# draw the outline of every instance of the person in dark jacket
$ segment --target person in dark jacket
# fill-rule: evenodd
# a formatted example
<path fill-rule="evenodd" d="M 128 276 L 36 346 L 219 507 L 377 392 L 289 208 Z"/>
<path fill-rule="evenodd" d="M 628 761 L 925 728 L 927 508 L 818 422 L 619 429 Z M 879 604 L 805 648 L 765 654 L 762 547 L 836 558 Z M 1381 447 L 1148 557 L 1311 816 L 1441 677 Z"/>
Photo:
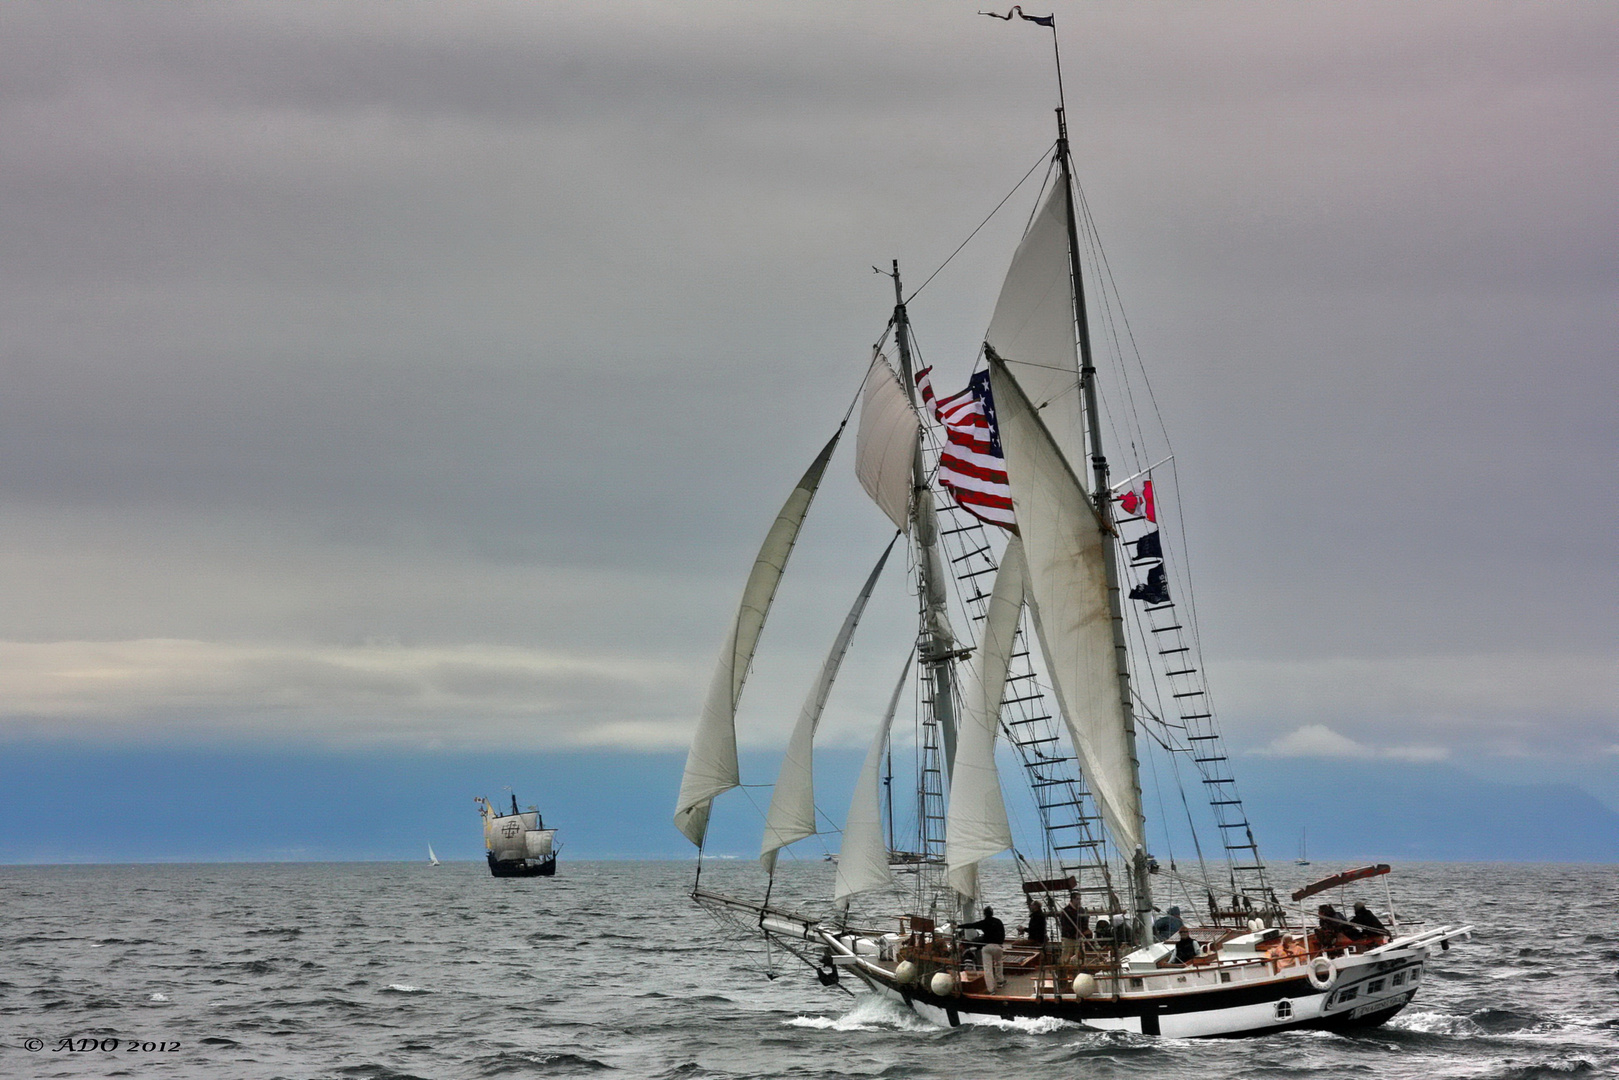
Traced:
<path fill-rule="evenodd" d="M 1174 955 L 1176 963 L 1184 965 L 1200 954 L 1200 945 L 1192 938 L 1188 929 L 1182 927 L 1179 931 L 1179 939 L 1176 943 Z"/>
<path fill-rule="evenodd" d="M 1080 940 L 1088 935 L 1088 916 L 1083 913 L 1079 905 L 1077 896 L 1071 895 L 1067 903 L 1058 913 L 1058 919 L 1061 943 L 1060 963 L 1078 963 L 1081 951 Z"/>
<path fill-rule="evenodd" d="M 1005 929 L 1003 922 L 994 916 L 992 907 L 985 905 L 983 918 L 977 921 L 960 924 L 960 930 L 977 930 L 980 935 L 978 941 L 981 946 L 981 961 L 987 990 L 992 992 L 1005 981 L 1003 961 L 1004 955 Z"/>
<path fill-rule="evenodd" d="M 1047 943 L 1047 918 L 1038 901 L 1031 899 L 1029 903 L 1028 923 L 1025 929 L 1025 936 L 1028 943 L 1043 950 Z"/>
<path fill-rule="evenodd" d="M 1355 901 L 1349 932 L 1361 940 L 1388 936 L 1388 931 L 1379 918 L 1369 909 L 1364 901 Z"/>
<path fill-rule="evenodd" d="M 1324 950 L 1334 947 L 1338 942 L 1338 938 L 1349 931 L 1349 923 L 1343 919 L 1331 904 L 1323 904 L 1318 907 L 1318 926 L 1316 932 L 1317 947 Z"/>

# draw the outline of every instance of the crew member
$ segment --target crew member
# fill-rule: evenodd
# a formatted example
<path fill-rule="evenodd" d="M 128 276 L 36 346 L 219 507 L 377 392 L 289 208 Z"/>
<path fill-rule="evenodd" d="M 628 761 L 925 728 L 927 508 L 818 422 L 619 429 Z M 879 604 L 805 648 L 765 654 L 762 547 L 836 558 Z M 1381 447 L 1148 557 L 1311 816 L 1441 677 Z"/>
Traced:
<path fill-rule="evenodd" d="M 1200 954 L 1200 944 L 1192 938 L 1188 929 L 1183 926 L 1179 931 L 1179 938 L 1176 943 L 1174 952 L 1175 962 L 1184 965 Z"/>
<path fill-rule="evenodd" d="M 1080 939 L 1088 935 L 1088 916 L 1083 913 L 1079 905 L 1077 896 L 1071 894 L 1066 905 L 1058 913 L 1058 919 L 1061 942 L 1060 962 L 1065 964 L 1078 962 L 1081 950 Z"/>
<path fill-rule="evenodd" d="M 1369 909 L 1364 901 L 1355 901 L 1353 908 L 1350 932 L 1360 939 L 1373 939 L 1388 936 L 1388 931 L 1377 915 Z"/>
<path fill-rule="evenodd" d="M 1004 983 L 1004 954 L 1005 928 L 1003 922 L 994 916 L 992 907 L 985 905 L 983 918 L 977 921 L 960 924 L 960 929 L 980 931 L 978 942 L 981 946 L 981 962 L 988 991 L 992 992 Z"/>

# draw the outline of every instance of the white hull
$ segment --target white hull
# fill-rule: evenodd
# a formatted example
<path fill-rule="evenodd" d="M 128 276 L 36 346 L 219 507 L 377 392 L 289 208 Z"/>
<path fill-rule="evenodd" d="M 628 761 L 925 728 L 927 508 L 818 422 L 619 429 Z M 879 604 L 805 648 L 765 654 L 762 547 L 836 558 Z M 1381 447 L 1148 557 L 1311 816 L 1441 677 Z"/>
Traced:
<path fill-rule="evenodd" d="M 1313 982 L 1307 964 L 1246 959 L 1124 973 L 1116 985 L 1109 974 L 1100 979 L 1096 994 L 1080 999 L 1051 976 L 1009 974 L 1009 982 L 996 994 L 973 992 L 938 995 L 920 983 L 901 985 L 896 978 L 896 963 L 878 959 L 879 940 L 820 930 L 835 966 L 873 992 L 905 1005 L 930 1022 L 945 1026 L 1024 1019 L 1061 1019 L 1091 1028 L 1177 1038 L 1256 1036 L 1294 1028 L 1318 1028 L 1343 1031 L 1375 1026 L 1389 1020 L 1416 995 L 1432 945 L 1468 931 L 1445 929 L 1405 936 L 1363 953 L 1346 953 L 1330 959 L 1330 973 L 1318 972 Z M 788 931 L 803 941 L 806 927 L 768 918 L 763 923 L 767 932 Z"/>

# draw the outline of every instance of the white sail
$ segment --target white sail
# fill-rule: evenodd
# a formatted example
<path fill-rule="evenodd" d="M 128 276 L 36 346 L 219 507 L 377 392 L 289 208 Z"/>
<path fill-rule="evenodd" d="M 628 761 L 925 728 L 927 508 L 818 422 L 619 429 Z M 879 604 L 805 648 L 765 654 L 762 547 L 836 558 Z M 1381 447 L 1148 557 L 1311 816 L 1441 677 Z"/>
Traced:
<path fill-rule="evenodd" d="M 527 857 L 531 859 L 544 860 L 551 857 L 553 849 L 554 830 L 531 830 L 525 834 L 525 845 Z"/>
<path fill-rule="evenodd" d="M 1120 668 L 1112 631 L 1104 548 L 1107 541 L 1089 499 L 1018 382 L 1003 365 L 991 359 L 989 370 L 1013 502 L 1026 555 L 1035 628 L 1081 765 L 1118 847 L 1128 853 L 1143 844 L 1139 786 L 1121 691 Z"/>
<path fill-rule="evenodd" d="M 867 754 L 853 794 L 842 834 L 833 899 L 840 901 L 855 893 L 893 885 L 893 878 L 881 816 L 881 777 L 884 752 L 900 698 L 909 681 L 912 656 L 908 658 L 884 716 Z"/>
<path fill-rule="evenodd" d="M 498 861 L 521 861 L 527 857 L 527 849 L 525 837 L 527 831 L 521 818 L 515 815 L 496 818 L 489 832 L 490 848 Z"/>
<path fill-rule="evenodd" d="M 800 480 L 767 533 L 746 584 L 738 612 L 722 650 L 689 752 L 674 817 L 676 826 L 693 843 L 701 847 L 706 831 L 712 799 L 741 783 L 736 748 L 735 713 L 765 618 L 804 518 L 842 431 L 841 426 Z"/>
<path fill-rule="evenodd" d="M 436 866 L 440 864 L 440 860 L 436 856 L 431 844 L 428 844 L 428 849 L 430 864 Z"/>
<path fill-rule="evenodd" d="M 1068 250 L 1068 231 L 1063 186 L 1055 184 L 1023 239 L 1008 271 L 985 340 L 1007 362 L 1072 468 L 1081 475 L 1086 460 L 1075 330 L 1075 317 Z"/>
<path fill-rule="evenodd" d="M 778 849 L 816 832 L 812 766 L 813 738 L 833 684 L 862 614 L 896 541 L 891 541 L 874 567 L 847 615 L 794 726 L 767 814 L 760 858 L 767 872 L 773 873 Z"/>
<path fill-rule="evenodd" d="M 1025 556 L 1019 539 L 1013 536 L 1001 560 L 989 602 L 978 657 L 977 672 L 964 685 L 946 828 L 945 857 L 952 886 L 963 896 L 977 897 L 977 863 L 1011 848 L 1013 842 L 995 760 L 995 747 L 1003 694 L 1026 587 Z"/>
<path fill-rule="evenodd" d="M 914 485 L 913 470 L 920 424 L 906 391 L 882 354 L 878 353 L 871 365 L 864 385 L 856 444 L 856 475 L 864 489 L 901 532 L 908 532 L 911 500 Z"/>

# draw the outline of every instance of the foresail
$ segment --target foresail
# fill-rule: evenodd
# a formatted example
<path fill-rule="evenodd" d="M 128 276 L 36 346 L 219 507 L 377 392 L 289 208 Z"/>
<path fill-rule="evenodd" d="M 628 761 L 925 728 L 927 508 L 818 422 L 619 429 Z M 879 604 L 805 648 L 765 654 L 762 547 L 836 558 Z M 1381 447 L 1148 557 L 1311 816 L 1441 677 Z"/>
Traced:
<path fill-rule="evenodd" d="M 995 760 L 995 745 L 1005 684 L 1026 589 L 1026 566 L 1022 543 L 1013 536 L 1002 557 L 989 602 L 978 657 L 977 672 L 964 689 L 956 756 L 952 773 L 947 823 L 945 856 L 952 886 L 963 896 L 976 897 L 978 863 L 1012 847 L 1013 842 Z"/>
<path fill-rule="evenodd" d="M 843 829 L 835 882 L 834 899 L 840 901 L 858 892 L 887 887 L 893 884 L 888 845 L 884 833 L 881 815 L 881 787 L 884 752 L 899 701 L 909 681 L 913 653 L 907 659 L 882 721 L 870 747 L 857 781 Z"/>
<path fill-rule="evenodd" d="M 688 755 L 674 818 L 676 826 L 693 843 L 701 847 L 706 832 L 711 802 L 718 794 L 740 785 L 734 715 L 765 619 L 799 531 L 841 433 L 841 426 L 799 481 L 770 528 L 749 575 L 738 612 L 722 650 Z"/>
<path fill-rule="evenodd" d="M 1027 560 L 1033 621 L 1075 749 L 1116 844 L 1126 853 L 1143 844 L 1140 793 L 1121 687 L 1120 670 L 1112 629 L 1104 548 L 1107 541 L 1090 501 L 1021 386 L 1004 365 L 991 356 L 989 367 L 1013 499 Z"/>
<path fill-rule="evenodd" d="M 760 858 L 767 872 L 773 872 L 779 848 L 816 833 L 812 764 L 814 735 L 833 684 L 862 614 L 897 539 L 897 534 L 881 555 L 847 615 L 794 726 L 767 814 Z"/>
<path fill-rule="evenodd" d="M 861 410 L 856 443 L 856 475 L 863 488 L 902 533 L 909 531 L 911 498 L 914 484 L 913 473 L 920 423 L 904 388 L 884 357 L 879 352 L 872 361 L 862 392 Z"/>
<path fill-rule="evenodd" d="M 1065 195 L 1061 185 L 1054 185 L 1020 244 L 1006 276 L 985 339 L 1008 364 L 1070 464 L 1081 475 L 1085 464 L 1084 434 L 1077 359 Z"/>

